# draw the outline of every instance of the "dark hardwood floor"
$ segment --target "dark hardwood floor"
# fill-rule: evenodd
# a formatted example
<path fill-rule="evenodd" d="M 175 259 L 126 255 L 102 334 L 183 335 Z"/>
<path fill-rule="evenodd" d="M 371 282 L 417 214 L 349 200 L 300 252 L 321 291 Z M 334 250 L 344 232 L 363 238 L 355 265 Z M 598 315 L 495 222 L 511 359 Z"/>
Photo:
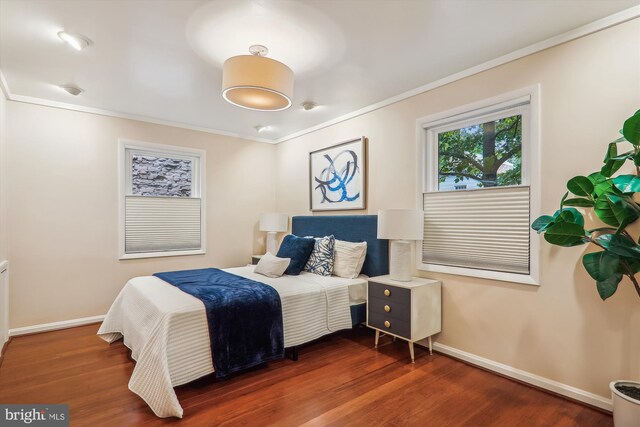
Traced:
<path fill-rule="evenodd" d="M 14 338 L 8 347 L 0 371 L 0 403 L 69 403 L 72 426 L 118 426 L 180 424 L 198 426 L 228 425 L 327 426 L 459 426 L 613 426 L 611 416 L 479 369 L 440 354 L 429 356 L 427 351 L 416 348 L 416 365 L 410 364 L 406 343 L 382 337 L 379 351 L 373 350 L 373 333 L 365 328 L 358 328 L 331 336 L 301 348 L 299 362 L 285 359 L 225 381 L 215 381 L 210 377 L 177 388 L 177 395 L 184 410 L 184 419 L 158 419 L 139 397 L 128 390 L 127 384 L 134 365 L 121 341 L 109 345 L 95 335 L 98 324 L 71 329 Z"/>

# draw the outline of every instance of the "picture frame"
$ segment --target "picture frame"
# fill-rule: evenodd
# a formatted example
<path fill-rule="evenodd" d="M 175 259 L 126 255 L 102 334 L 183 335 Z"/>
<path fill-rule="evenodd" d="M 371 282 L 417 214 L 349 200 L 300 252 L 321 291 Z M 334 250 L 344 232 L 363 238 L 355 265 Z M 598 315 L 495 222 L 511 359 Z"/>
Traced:
<path fill-rule="evenodd" d="M 366 153 L 367 138 L 363 136 L 358 138 L 350 140 L 317 150 L 309 153 L 309 182 L 310 208 L 311 212 L 322 211 L 347 210 L 357 210 L 366 209 Z"/>

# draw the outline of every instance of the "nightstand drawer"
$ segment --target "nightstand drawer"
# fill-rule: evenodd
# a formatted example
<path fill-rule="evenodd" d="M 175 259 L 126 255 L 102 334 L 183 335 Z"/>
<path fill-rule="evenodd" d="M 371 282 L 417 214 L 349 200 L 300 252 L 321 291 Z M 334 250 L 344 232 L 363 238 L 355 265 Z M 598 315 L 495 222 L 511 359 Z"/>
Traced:
<path fill-rule="evenodd" d="M 411 323 L 409 322 L 402 321 L 386 315 L 378 313 L 369 312 L 368 325 L 375 328 L 394 334 L 407 339 L 411 339 Z"/>
<path fill-rule="evenodd" d="M 369 281 L 368 284 L 368 298 L 379 298 L 403 305 L 410 306 L 411 302 L 411 290 L 409 289 Z"/>
<path fill-rule="evenodd" d="M 411 318 L 411 309 L 410 305 L 405 305 L 397 303 L 388 298 L 382 299 L 383 298 L 370 297 L 368 300 L 368 309 L 370 314 L 373 313 L 390 317 L 392 317 L 398 320 L 409 323 Z"/>

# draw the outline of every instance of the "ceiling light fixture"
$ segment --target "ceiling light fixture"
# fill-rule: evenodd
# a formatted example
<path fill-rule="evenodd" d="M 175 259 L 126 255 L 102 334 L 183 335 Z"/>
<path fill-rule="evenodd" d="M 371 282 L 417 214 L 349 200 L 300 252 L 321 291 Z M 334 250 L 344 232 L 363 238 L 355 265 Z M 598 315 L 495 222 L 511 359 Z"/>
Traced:
<path fill-rule="evenodd" d="M 318 105 L 315 103 L 310 101 L 306 101 L 301 104 L 304 110 L 308 111 L 313 109 L 317 107 Z"/>
<path fill-rule="evenodd" d="M 258 133 L 261 133 L 269 130 L 272 128 L 269 126 L 258 125 L 254 127 Z"/>
<path fill-rule="evenodd" d="M 277 111 L 284 110 L 290 107 L 293 90 L 294 75 L 292 70 L 283 63 L 266 57 L 268 50 L 264 45 L 252 45 L 249 49 L 250 55 L 235 56 L 226 60 L 223 65 L 223 75 L 222 96 L 229 102 L 237 106 L 253 110 L 264 111 Z"/>
<path fill-rule="evenodd" d="M 93 42 L 87 37 L 80 34 L 67 32 L 68 31 L 61 31 L 57 33 L 59 38 L 64 41 L 76 50 L 80 51 L 85 48 L 93 44 Z"/>
<path fill-rule="evenodd" d="M 60 88 L 64 90 L 68 93 L 74 96 L 81 94 L 84 90 L 76 86 L 72 85 L 61 85 Z"/>

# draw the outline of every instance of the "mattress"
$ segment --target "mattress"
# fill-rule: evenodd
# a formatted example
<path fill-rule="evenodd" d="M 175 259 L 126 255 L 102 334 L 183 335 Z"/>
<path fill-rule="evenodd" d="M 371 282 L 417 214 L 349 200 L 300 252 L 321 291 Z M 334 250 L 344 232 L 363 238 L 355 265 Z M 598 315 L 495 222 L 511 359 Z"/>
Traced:
<path fill-rule="evenodd" d="M 128 387 L 145 400 L 158 417 L 181 416 L 183 412 L 173 388 L 214 372 L 210 347 L 208 328 L 204 306 L 200 300 L 153 276 L 131 278 L 114 302 L 98 332 L 99 336 L 109 342 L 122 338 L 137 362 Z M 285 348 L 308 342 L 330 333 L 352 327 L 350 306 L 366 302 L 366 277 L 362 276 L 356 279 L 346 279 L 333 276 L 326 277 L 304 272 L 297 276 L 283 276 L 279 278 L 270 278 L 254 273 L 255 266 L 224 269 L 228 272 L 270 285 L 279 293 L 282 304 Z"/>

